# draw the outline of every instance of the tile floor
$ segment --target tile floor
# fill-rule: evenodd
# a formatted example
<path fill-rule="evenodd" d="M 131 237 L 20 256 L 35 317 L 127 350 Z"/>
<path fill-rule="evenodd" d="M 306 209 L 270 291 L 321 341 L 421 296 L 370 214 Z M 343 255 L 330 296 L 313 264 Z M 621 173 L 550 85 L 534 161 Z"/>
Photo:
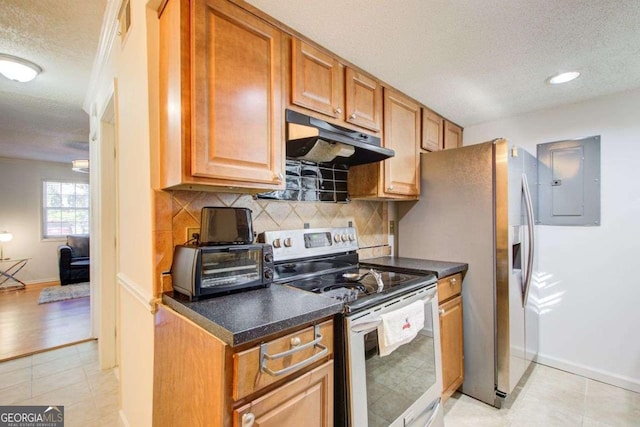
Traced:
<path fill-rule="evenodd" d="M 517 388 L 518 397 L 499 410 L 464 395 L 456 394 L 445 403 L 445 423 L 447 427 L 486 427 L 490 426 L 511 427 L 527 426 L 544 427 L 570 427 L 574 426 L 595 427 L 627 427 L 640 426 L 640 394 L 632 392 L 541 365 L 534 365 L 528 376 Z M 43 405 L 60 404 L 65 406 L 65 426 L 119 426 L 118 409 L 118 383 L 114 370 L 101 371 L 98 365 L 97 342 L 91 341 L 6 362 L 0 363 L 0 405 Z"/>
<path fill-rule="evenodd" d="M 118 401 L 118 382 L 114 370 L 101 371 L 98 364 L 97 340 L 83 343 L 0 363 L 0 405 L 65 405 L 65 427 L 82 426 L 119 426 Z"/>
<path fill-rule="evenodd" d="M 445 423 L 447 427 L 490 427 L 548 426 L 569 427 L 577 426 L 592 427 L 640 426 L 640 394 L 629 391 L 542 365 L 534 365 L 527 378 L 516 387 L 517 398 L 499 410 L 467 396 L 457 393 L 445 403 Z"/>

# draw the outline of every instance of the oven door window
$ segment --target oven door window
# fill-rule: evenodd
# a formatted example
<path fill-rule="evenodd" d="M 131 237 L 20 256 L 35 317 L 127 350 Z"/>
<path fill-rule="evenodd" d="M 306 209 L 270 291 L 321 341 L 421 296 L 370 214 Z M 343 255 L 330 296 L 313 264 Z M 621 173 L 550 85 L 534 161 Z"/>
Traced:
<path fill-rule="evenodd" d="M 201 288 L 205 289 L 223 285 L 240 285 L 261 280 L 262 262 L 262 252 L 258 249 L 227 252 L 206 252 L 202 253 L 202 273 Z"/>
<path fill-rule="evenodd" d="M 409 343 L 403 345 L 387 356 L 381 358 L 378 354 L 378 341 L 377 330 L 364 335 L 368 422 L 369 426 L 388 425 L 394 421 L 436 382 L 435 357 L 431 312 L 429 303 L 425 308 L 425 328 Z"/>

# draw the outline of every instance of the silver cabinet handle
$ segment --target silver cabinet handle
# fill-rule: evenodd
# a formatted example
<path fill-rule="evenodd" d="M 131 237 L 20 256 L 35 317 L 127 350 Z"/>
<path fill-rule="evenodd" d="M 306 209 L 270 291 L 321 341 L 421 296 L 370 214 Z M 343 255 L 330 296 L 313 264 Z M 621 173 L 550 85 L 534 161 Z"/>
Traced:
<path fill-rule="evenodd" d="M 244 414 L 241 421 L 242 423 L 241 427 L 252 427 L 255 421 L 255 417 L 253 413 L 249 412 L 249 413 Z"/>
<path fill-rule="evenodd" d="M 342 114 L 342 112 L 343 110 L 339 107 L 335 109 L 334 112 L 336 114 Z"/>
<path fill-rule="evenodd" d="M 354 113 L 352 113 L 350 116 L 351 119 L 354 119 L 358 116 Z"/>
<path fill-rule="evenodd" d="M 320 343 L 324 337 L 320 333 L 320 329 L 318 325 L 314 325 L 314 333 L 315 339 L 303 345 L 295 346 L 291 349 L 277 354 L 271 355 L 267 353 L 267 343 L 260 345 L 260 371 L 273 376 L 281 376 L 320 359 L 328 353 L 328 348 Z M 310 357 L 288 367 L 277 371 L 274 371 L 267 367 L 268 360 L 274 360 L 289 356 L 302 351 L 310 347 L 315 348 L 320 348 L 319 352 L 314 354 Z"/>
<path fill-rule="evenodd" d="M 395 188 L 394 187 L 392 184 L 391 186 L 389 186 L 387 190 L 390 191 L 391 191 Z"/>
<path fill-rule="evenodd" d="M 444 315 L 446 311 L 445 310 L 441 308 L 441 309 L 438 310 L 438 311 L 440 315 Z"/>
<path fill-rule="evenodd" d="M 280 181 L 284 181 L 285 179 L 284 175 L 280 172 L 277 175 L 277 176 Z"/>
<path fill-rule="evenodd" d="M 451 278 L 450 281 L 451 284 L 455 284 L 457 282 L 456 278 Z"/>

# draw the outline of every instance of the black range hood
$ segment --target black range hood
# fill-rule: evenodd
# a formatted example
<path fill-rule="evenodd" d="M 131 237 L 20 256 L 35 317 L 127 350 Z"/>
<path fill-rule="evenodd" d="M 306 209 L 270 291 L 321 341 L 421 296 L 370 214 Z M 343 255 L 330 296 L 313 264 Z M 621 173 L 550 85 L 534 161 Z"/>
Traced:
<path fill-rule="evenodd" d="M 379 137 L 348 129 L 290 110 L 286 110 L 287 135 L 286 152 L 287 157 L 295 159 L 312 161 L 319 163 L 343 164 L 351 166 L 382 161 L 395 155 L 393 150 L 381 147 L 381 141 Z"/>

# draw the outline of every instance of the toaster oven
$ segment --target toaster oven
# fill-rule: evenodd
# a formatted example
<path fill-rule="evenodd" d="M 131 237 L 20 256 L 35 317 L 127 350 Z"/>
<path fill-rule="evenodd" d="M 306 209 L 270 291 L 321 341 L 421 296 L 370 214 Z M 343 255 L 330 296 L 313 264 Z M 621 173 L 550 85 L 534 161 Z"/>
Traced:
<path fill-rule="evenodd" d="M 273 254 L 271 244 L 249 244 L 248 245 L 202 246 L 180 245 L 175 247 L 171 273 L 174 291 L 187 296 L 192 300 L 243 290 L 269 286 L 273 278 Z"/>

